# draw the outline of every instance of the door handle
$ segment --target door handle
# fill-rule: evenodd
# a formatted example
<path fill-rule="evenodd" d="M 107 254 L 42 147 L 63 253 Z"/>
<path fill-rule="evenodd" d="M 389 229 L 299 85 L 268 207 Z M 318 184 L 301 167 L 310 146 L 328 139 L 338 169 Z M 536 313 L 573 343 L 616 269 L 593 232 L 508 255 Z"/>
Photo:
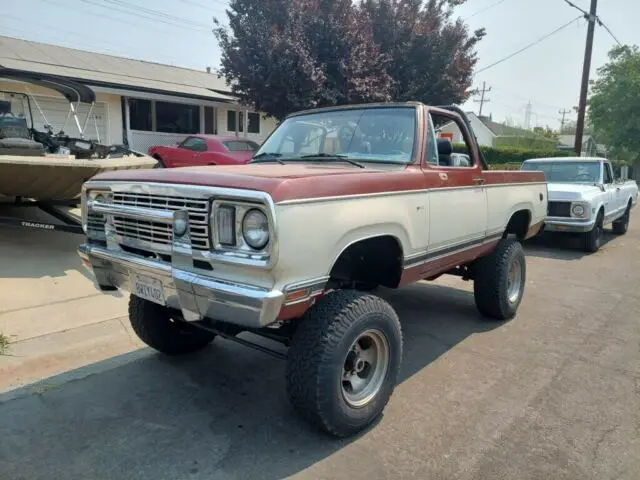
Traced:
<path fill-rule="evenodd" d="M 475 177 L 474 176 L 473 181 L 476 185 L 481 185 L 485 183 L 485 179 L 482 177 Z"/>
<path fill-rule="evenodd" d="M 620 191 L 620 187 L 618 187 L 617 186 L 616 191 Z"/>

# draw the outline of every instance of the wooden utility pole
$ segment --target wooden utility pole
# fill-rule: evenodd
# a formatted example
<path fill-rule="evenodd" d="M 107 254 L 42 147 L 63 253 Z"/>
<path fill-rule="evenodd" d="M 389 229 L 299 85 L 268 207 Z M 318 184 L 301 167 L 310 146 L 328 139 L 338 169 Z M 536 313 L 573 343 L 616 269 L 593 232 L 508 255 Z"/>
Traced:
<path fill-rule="evenodd" d="M 587 98 L 591 61 L 595 27 L 597 19 L 597 0 L 591 0 L 590 11 L 587 17 L 588 25 L 585 50 L 583 69 L 577 120 L 575 140 L 575 149 L 577 156 L 581 155 L 586 109 Z"/>
<path fill-rule="evenodd" d="M 490 102 L 490 99 L 485 99 L 485 93 L 487 93 L 491 91 L 491 87 L 487 88 L 486 86 L 486 82 L 483 82 L 483 86 L 481 91 L 477 89 L 472 93 L 477 94 L 479 93 L 481 95 L 481 99 L 479 100 L 474 100 L 474 102 L 479 103 L 480 103 L 479 112 L 478 116 L 482 116 L 483 105 L 486 103 Z"/>
<path fill-rule="evenodd" d="M 565 118 L 567 114 L 571 113 L 571 110 L 563 109 L 564 110 L 560 110 L 559 112 L 562 117 L 560 121 L 561 122 L 561 126 L 560 130 L 562 130 L 564 126 L 565 122 Z"/>

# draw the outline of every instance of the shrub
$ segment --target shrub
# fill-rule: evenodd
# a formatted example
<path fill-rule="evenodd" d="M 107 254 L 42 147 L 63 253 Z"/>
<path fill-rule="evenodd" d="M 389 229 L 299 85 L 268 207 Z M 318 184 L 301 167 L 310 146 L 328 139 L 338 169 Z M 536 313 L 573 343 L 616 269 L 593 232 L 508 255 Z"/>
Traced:
<path fill-rule="evenodd" d="M 525 137 L 521 136 L 503 137 L 495 137 L 495 147 L 512 147 L 526 149 L 554 150 L 558 142 L 552 139 L 538 136 Z"/>
<path fill-rule="evenodd" d="M 543 149 L 528 149 L 512 147 L 491 147 L 481 146 L 480 149 L 489 165 L 498 164 L 516 164 L 520 165 L 523 161 L 533 158 L 558 157 L 566 157 L 575 155 L 573 152 Z M 453 151 L 457 153 L 468 153 L 465 144 L 453 144 Z"/>

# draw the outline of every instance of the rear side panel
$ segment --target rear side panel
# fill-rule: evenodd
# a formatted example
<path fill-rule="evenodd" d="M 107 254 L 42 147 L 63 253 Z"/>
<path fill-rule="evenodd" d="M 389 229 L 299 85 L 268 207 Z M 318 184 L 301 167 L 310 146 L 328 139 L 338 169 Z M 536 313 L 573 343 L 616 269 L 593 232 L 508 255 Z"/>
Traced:
<path fill-rule="evenodd" d="M 540 224 L 544 221 L 547 211 L 547 186 L 542 172 L 494 171 L 484 171 L 483 175 L 487 191 L 488 213 L 488 223 L 487 230 L 488 234 L 503 232 L 513 214 L 524 209 L 530 213 L 530 227 Z"/>

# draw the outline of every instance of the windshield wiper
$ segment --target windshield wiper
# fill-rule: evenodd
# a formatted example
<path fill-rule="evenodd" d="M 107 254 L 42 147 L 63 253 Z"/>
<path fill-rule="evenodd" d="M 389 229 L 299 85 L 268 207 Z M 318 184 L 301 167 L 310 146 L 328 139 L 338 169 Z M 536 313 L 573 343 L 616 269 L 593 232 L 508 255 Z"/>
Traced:
<path fill-rule="evenodd" d="M 278 158 L 282 156 L 282 154 L 276 153 L 267 152 L 263 152 L 253 157 L 249 162 L 250 163 L 272 162 L 276 162 L 280 164 L 285 165 L 283 161 Z"/>
<path fill-rule="evenodd" d="M 321 158 L 326 159 L 329 161 L 343 161 L 351 164 L 360 168 L 365 168 L 365 166 L 349 158 L 345 155 L 341 154 L 318 153 L 314 154 L 303 155 L 297 158 L 311 159 L 316 158 Z"/>

